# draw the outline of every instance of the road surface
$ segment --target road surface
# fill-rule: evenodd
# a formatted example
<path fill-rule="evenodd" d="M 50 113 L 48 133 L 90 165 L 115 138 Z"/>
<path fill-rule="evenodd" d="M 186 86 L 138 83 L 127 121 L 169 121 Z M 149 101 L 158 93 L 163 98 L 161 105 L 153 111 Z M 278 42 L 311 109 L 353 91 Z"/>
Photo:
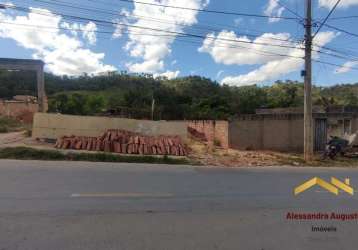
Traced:
<path fill-rule="evenodd" d="M 332 175 L 340 179 L 350 178 L 351 186 L 358 188 L 358 169 L 329 168 L 249 168 L 231 169 L 166 165 L 69 162 L 53 162 L 0 160 L 0 249 L 43 249 L 48 250 L 67 249 L 104 250 L 108 249 L 139 250 L 199 250 L 224 249 L 265 250 L 288 249 L 292 250 L 313 249 L 358 249 L 358 220 L 341 221 L 325 220 L 287 220 L 286 216 L 288 212 L 303 213 L 344 213 L 358 212 L 358 194 L 352 196 L 342 192 L 337 196 L 316 187 L 295 197 L 292 192 L 294 187 L 311 178 L 317 176 L 329 181 Z M 312 232 L 312 227 L 334 227 L 337 231 L 325 232 Z"/>

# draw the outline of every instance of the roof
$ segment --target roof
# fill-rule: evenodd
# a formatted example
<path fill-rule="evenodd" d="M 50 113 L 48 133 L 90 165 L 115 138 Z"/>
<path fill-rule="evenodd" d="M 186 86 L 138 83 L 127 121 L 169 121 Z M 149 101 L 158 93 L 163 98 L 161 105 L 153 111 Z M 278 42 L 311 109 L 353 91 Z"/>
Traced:
<path fill-rule="evenodd" d="M 43 66 L 44 64 L 44 62 L 42 60 L 26 59 L 7 58 L 6 58 L 0 58 L 0 64 L 7 64 L 24 65 L 36 65 Z"/>

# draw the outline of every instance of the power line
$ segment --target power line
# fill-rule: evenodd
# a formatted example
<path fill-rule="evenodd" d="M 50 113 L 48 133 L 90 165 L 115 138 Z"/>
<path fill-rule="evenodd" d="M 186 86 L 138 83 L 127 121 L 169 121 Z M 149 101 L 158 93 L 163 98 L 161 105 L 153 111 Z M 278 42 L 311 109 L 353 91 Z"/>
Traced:
<path fill-rule="evenodd" d="M 322 23 L 320 23 L 320 25 L 316 32 L 312 37 L 312 41 L 315 37 L 319 32 L 325 24 L 331 15 L 334 11 L 341 1 L 342 0 L 338 0 L 331 10 L 330 11 Z"/>
<path fill-rule="evenodd" d="M 269 18 L 280 19 L 293 20 L 297 20 L 297 18 L 289 17 L 272 16 L 268 15 L 253 14 L 234 12 L 223 11 L 217 10 L 210 10 L 204 9 L 192 8 L 177 6 L 167 5 L 156 3 L 152 3 L 144 2 L 133 0 L 117 0 L 123 2 L 140 4 L 153 6 L 171 8 L 180 9 L 185 10 L 202 12 L 218 14 L 230 15 L 239 16 L 255 17 L 260 18 Z"/>
<path fill-rule="evenodd" d="M 215 26 L 227 29 L 231 29 L 236 30 L 239 28 L 236 26 L 227 24 L 219 23 L 215 22 L 215 23 L 210 22 L 206 22 L 202 20 L 201 19 L 200 23 L 209 25 L 209 27 L 214 25 L 215 28 Z M 109 3 L 104 1 L 98 0 L 85 0 L 91 2 L 98 4 L 102 4 L 106 6 L 109 6 L 113 7 L 114 2 Z M 264 30 L 260 30 L 251 28 L 249 29 L 246 27 L 244 28 L 247 30 L 250 30 L 256 32 L 262 33 L 266 33 L 268 31 Z M 301 41 L 302 39 L 297 37 L 293 37 L 296 42 L 300 43 L 303 41 Z M 275 40 L 277 40 L 273 38 L 271 38 L 269 39 Z M 165 16 L 170 16 L 166 14 L 165 14 Z M 194 26 L 197 26 L 195 23 Z M 137 16 L 135 15 L 131 14 L 134 16 Z M 119 4 L 118 2 L 117 4 Z M 162 18 L 161 20 L 163 20 Z"/>
<path fill-rule="evenodd" d="M 324 61 L 313 59 L 312 60 L 318 63 L 324 64 L 332 66 L 336 66 L 337 67 L 350 69 L 354 70 L 358 70 L 358 67 L 346 66 L 337 64 Z"/>
<path fill-rule="evenodd" d="M 101 12 L 107 14 L 129 18 L 130 16 L 122 14 L 120 14 L 116 12 L 111 12 L 107 10 L 101 9 L 93 9 L 85 7 L 83 7 L 80 5 L 77 6 L 69 5 L 68 2 L 61 2 L 59 1 L 51 2 L 40 0 L 34 0 L 32 1 L 40 2 L 53 5 L 67 7 L 94 12 Z M 136 17 L 141 18 L 145 20 L 149 20 L 154 22 L 175 24 L 176 25 L 193 29 L 203 30 L 211 32 L 219 32 L 222 30 L 214 28 L 211 27 L 207 28 L 203 26 L 195 25 L 194 27 L 190 25 L 174 23 L 175 22 L 170 22 L 169 20 L 161 19 L 146 17 L 147 16 L 134 15 L 132 14 L 133 17 Z M 271 37 L 272 38 L 263 38 L 261 39 L 268 40 L 272 40 L 288 42 L 292 43 L 293 40 L 287 39 L 283 39 Z M 243 36 L 252 37 L 256 38 L 261 36 L 261 33 L 260 35 L 256 35 L 247 33 L 240 33 L 234 32 L 238 35 Z"/>
<path fill-rule="evenodd" d="M 330 18 L 330 20 L 340 20 L 349 19 L 358 18 L 358 16 L 354 15 L 352 16 L 348 16 L 334 17 Z"/>
<path fill-rule="evenodd" d="M 3 4 L 7 8 L 14 9 L 28 13 L 35 13 L 41 15 L 51 16 L 55 15 L 67 18 L 79 20 L 91 21 L 97 23 L 103 23 L 127 27 L 140 29 L 149 30 L 157 32 L 164 32 L 170 34 L 183 35 L 196 38 L 207 39 L 207 38 L 212 39 L 236 43 L 251 44 L 273 47 L 287 48 L 296 49 L 304 49 L 299 47 L 295 47 L 291 45 L 275 44 L 257 42 L 247 41 L 235 39 L 221 38 L 217 38 L 189 33 L 179 32 L 160 29 L 150 27 L 146 27 L 137 25 L 127 24 L 96 19 L 76 16 L 64 14 L 56 12 L 52 12 L 50 13 L 23 7 L 16 6 Z"/>
<path fill-rule="evenodd" d="M 348 51 L 348 52 L 336 49 L 337 48 L 331 48 L 331 47 L 315 45 L 315 47 L 317 47 L 321 49 L 325 49 L 324 50 L 340 54 L 341 55 L 356 58 L 353 60 L 358 60 L 358 55 L 353 55 L 353 54 L 358 52 L 353 51 Z"/>
<path fill-rule="evenodd" d="M 302 57 L 292 56 L 291 55 L 275 53 L 270 51 L 258 50 L 242 46 L 240 46 L 224 43 L 219 43 L 221 44 L 216 44 L 217 47 L 232 48 L 238 48 L 256 51 L 256 54 L 258 54 L 266 56 L 276 56 L 293 58 L 302 59 Z M 13 23 L 9 22 L 0 21 L 0 23 L 11 25 L 38 28 L 48 30 L 62 30 L 80 32 L 86 32 L 86 30 L 75 28 L 55 27 L 26 24 Z M 161 34 L 152 34 L 148 33 L 148 34 L 143 33 L 123 32 L 126 34 L 131 34 L 141 36 L 167 37 L 177 37 L 177 35 Z M 358 59 L 353 59 L 333 54 L 327 53 L 323 51 L 317 50 L 313 50 L 313 51 L 330 56 L 341 59 L 344 59 L 354 61 L 358 61 Z M 107 34 L 111 35 L 114 33 L 111 31 L 100 31 L 96 30 L 98 31 L 93 31 L 94 33 L 101 34 Z M 183 40 L 180 40 L 178 41 L 183 42 L 195 44 L 202 44 L 194 41 Z M 188 36 L 181 35 L 183 36 L 179 36 L 180 38 L 184 38 Z"/>
<path fill-rule="evenodd" d="M 297 17 L 302 20 L 303 19 L 305 19 L 295 11 L 292 10 L 285 5 L 283 4 L 278 0 L 274 0 L 276 3 L 291 13 Z"/>
<path fill-rule="evenodd" d="M 99 11 L 100 12 L 113 15 L 116 16 L 129 17 L 128 15 L 124 15 L 113 12 L 110 12 L 106 10 L 100 9 L 93 9 L 79 6 L 68 5 L 68 2 L 63 2 L 52 0 L 55 2 L 51 2 L 40 0 L 33 0 L 35 1 L 54 5 L 67 7 L 95 12 Z M 177 25 L 190 28 L 191 29 L 205 30 L 211 32 L 217 32 L 222 31 L 216 28 L 209 27 L 209 29 L 202 26 L 194 27 L 189 26 L 191 25 L 180 24 L 174 23 Z M 143 19 L 161 23 L 167 23 L 168 20 L 162 19 L 153 18 L 137 15 L 132 15 L 135 17 L 143 18 Z M 288 42 L 292 43 L 293 41 L 289 39 L 282 39 L 271 37 L 273 38 L 263 38 L 266 40 L 274 40 Z M 260 36 L 262 35 L 256 35 L 245 33 L 238 33 L 236 32 L 237 35 L 251 37 L 256 38 Z M 279 1 L 275 0 L 276 2 L 285 8 L 289 9 L 281 3 Z M 341 53 L 336 50 L 335 53 Z M 294 13 L 299 16 L 300 15 L 295 12 Z M 91 1 L 93 0 L 89 0 L 87 1 Z"/>
<path fill-rule="evenodd" d="M 243 46 L 233 45 L 221 42 L 220 44 L 216 44 L 217 47 L 232 48 L 239 48 L 247 50 L 253 50 L 255 54 L 257 54 L 267 56 L 272 56 L 287 57 L 291 58 L 302 59 L 302 57 L 295 56 L 276 53 L 269 51 L 260 50 L 246 47 Z M 48 30 L 63 30 L 81 32 L 87 32 L 86 30 L 80 29 L 71 28 L 57 27 L 42 26 L 27 24 L 23 24 L 15 23 L 0 21 L 0 23 L 11 25 L 20 26 L 30 28 L 38 28 Z M 141 36 L 172 37 L 178 37 L 174 35 L 154 34 L 136 33 L 130 32 L 124 32 L 125 34 L 129 34 Z M 177 38 L 178 41 L 183 42 L 194 44 L 198 44 L 201 45 L 201 43 L 195 41 L 187 40 L 181 40 Z M 95 33 L 104 34 L 108 34 L 112 35 L 114 33 L 110 31 L 92 31 Z M 184 38 L 187 36 L 179 36 L 179 38 Z"/>
<path fill-rule="evenodd" d="M 158 34 L 152 35 L 152 36 L 173 37 L 179 36 L 184 37 L 191 37 L 203 39 L 209 39 L 217 41 L 217 40 L 222 41 L 233 43 L 256 44 L 256 45 L 269 46 L 288 48 L 295 49 L 303 49 L 303 48 L 295 46 L 296 47 L 279 44 L 273 44 L 254 42 L 245 41 L 232 39 L 218 38 L 188 33 L 178 32 L 174 32 L 166 30 L 157 29 L 146 27 L 125 24 L 106 21 L 101 20 L 97 20 L 86 18 L 76 16 L 64 15 L 66 14 L 53 13 L 65 17 L 69 17 L 77 19 L 84 19 L 88 21 L 101 22 L 109 23 L 112 25 L 120 25 L 128 27 L 132 27 L 142 29 L 148 29 L 157 32 L 162 32 L 170 34 L 168 35 Z M 338 55 L 333 54 L 318 50 L 312 50 L 318 53 L 342 59 L 351 60 L 356 60 L 354 59 L 345 57 Z M 29 10 L 25 8 L 11 6 L 14 8 L 20 9 L 22 12 L 24 8 L 27 12 L 31 11 L 41 15 L 49 15 L 49 13 L 39 13 L 39 11 Z M 287 55 L 256 49 L 257 51 L 262 52 L 266 54 L 280 56 L 287 56 Z M 254 48 L 241 47 L 241 48 L 255 50 Z M 144 34 L 147 36 L 151 36 L 150 34 Z M 283 40 L 289 42 L 293 43 L 288 40 Z M 300 58 L 299 56 L 294 58 Z M 107 33 L 109 32 L 104 32 Z M 131 34 L 133 33 L 128 33 Z"/>
<path fill-rule="evenodd" d="M 358 34 L 354 33 L 351 32 L 340 28 L 334 26 L 326 23 L 323 25 L 327 27 L 343 33 L 356 37 L 358 37 Z M 319 21 L 318 23 L 320 23 Z"/>
<path fill-rule="evenodd" d="M 207 38 L 211 39 L 220 40 L 228 42 L 255 44 L 266 46 L 275 46 L 287 48 L 301 49 L 303 48 L 273 44 L 269 44 L 250 42 L 241 41 L 230 39 L 223 39 L 212 37 L 193 34 L 188 34 L 180 32 L 176 32 L 164 30 L 156 29 L 148 27 L 144 27 L 133 25 L 124 24 L 102 20 L 100 20 L 75 16 L 58 13 L 52 13 L 66 18 L 90 21 L 114 25 L 120 25 L 128 27 L 151 30 L 157 32 L 162 32 L 170 34 L 148 34 L 138 33 L 133 35 L 153 36 L 184 37 L 189 37 L 205 39 Z M 251 50 L 255 50 L 256 52 L 260 52 L 265 53 L 266 56 L 278 56 L 294 58 L 299 59 L 304 59 L 300 57 L 264 51 L 260 50 L 241 46 L 237 46 L 230 44 L 226 44 L 227 46 L 223 46 L 221 47 L 237 48 L 241 48 Z M 29 13 L 30 12 L 34 12 L 41 15 L 54 16 L 46 12 L 41 13 L 41 12 L 22 7 L 14 6 L 12 5 L 0 4 L 0 8 L 10 8 Z M 313 61 L 323 64 L 340 67 L 358 70 L 358 68 L 354 67 L 350 67 L 342 65 L 326 62 L 318 60 Z M 39 27 L 41 28 L 66 30 L 84 32 L 84 30 L 78 29 L 71 29 L 60 27 L 49 27 L 33 26 L 35 27 Z M 94 31 L 97 33 L 109 34 L 113 34 L 113 32 L 107 31 Z M 316 50 L 316 52 L 325 54 L 339 58 L 335 55 Z M 17 24 L 15 25 L 32 26 L 25 24 Z M 187 41 L 181 40 L 184 42 L 188 42 L 195 43 L 195 41 Z M 340 58 L 351 60 L 351 59 L 342 57 Z"/>

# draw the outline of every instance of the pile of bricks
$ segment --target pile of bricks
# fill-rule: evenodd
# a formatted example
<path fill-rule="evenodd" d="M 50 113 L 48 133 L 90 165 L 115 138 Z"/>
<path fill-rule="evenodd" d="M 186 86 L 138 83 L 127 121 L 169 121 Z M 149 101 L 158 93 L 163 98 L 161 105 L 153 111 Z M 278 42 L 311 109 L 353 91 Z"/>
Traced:
<path fill-rule="evenodd" d="M 110 152 L 126 154 L 155 155 L 167 155 L 184 156 L 188 154 L 179 136 L 159 136 L 155 137 L 151 136 L 145 136 L 138 133 L 135 133 L 123 130 L 109 130 L 98 137 L 70 136 L 64 136 L 58 139 L 55 145 L 56 148 L 63 149 L 70 149 L 81 150 Z"/>
<path fill-rule="evenodd" d="M 204 133 L 200 132 L 194 128 L 188 126 L 187 128 L 188 134 L 191 138 L 201 141 L 205 142 L 206 140 L 207 142 L 207 139 Z"/>

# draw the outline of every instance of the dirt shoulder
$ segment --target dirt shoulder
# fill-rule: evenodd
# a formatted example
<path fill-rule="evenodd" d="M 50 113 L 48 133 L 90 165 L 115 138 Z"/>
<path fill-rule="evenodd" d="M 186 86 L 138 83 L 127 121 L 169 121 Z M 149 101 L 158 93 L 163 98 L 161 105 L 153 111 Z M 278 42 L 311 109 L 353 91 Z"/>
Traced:
<path fill-rule="evenodd" d="M 333 166 L 338 167 L 358 167 L 358 158 L 337 157 L 334 161 L 329 159 L 325 160 L 321 160 L 321 155 L 316 155 L 314 161 L 307 163 L 303 160 L 302 154 L 294 153 L 285 153 L 270 151 L 246 151 L 230 149 L 224 149 L 217 147 L 210 151 L 206 144 L 194 140 L 190 140 L 189 143 L 190 152 L 189 157 L 191 160 L 199 162 L 203 165 L 208 165 L 224 167 L 256 167 L 279 166 L 287 166 L 304 167 L 306 166 L 329 167 Z"/>
<path fill-rule="evenodd" d="M 335 160 L 321 160 L 318 154 L 313 162 L 305 163 L 301 154 L 285 153 L 270 151 L 246 151 L 230 149 L 223 149 L 216 146 L 213 150 L 209 150 L 206 144 L 193 140 L 188 140 L 189 155 L 185 158 L 180 157 L 177 159 L 185 159 L 181 162 L 195 165 L 226 167 L 259 167 L 282 166 L 305 167 L 305 166 L 330 167 L 358 167 L 358 158 L 339 157 Z M 113 154 L 108 158 L 103 157 L 103 152 L 70 150 L 55 149 L 53 143 L 43 142 L 27 137 L 26 131 L 6 133 L 0 134 L 0 150 L 11 148 L 21 148 L 21 150 L 14 150 L 9 154 L 3 154 L 3 156 L 21 154 L 33 155 L 30 158 L 34 159 L 43 152 L 47 153 L 56 152 L 64 156 L 56 156 L 63 160 L 82 159 L 90 159 L 91 161 L 114 160 L 113 156 L 123 156 L 118 161 L 122 162 L 126 160 L 131 161 L 131 157 L 140 157 L 136 155 Z M 86 156 L 72 157 L 77 154 L 83 154 Z M 145 158 L 137 160 L 142 163 Z M 175 160 L 176 157 L 169 157 Z M 99 157 L 93 156 L 94 155 L 99 155 Z M 29 149 L 24 151 L 24 148 Z M 151 157 L 150 162 L 153 161 Z"/>

